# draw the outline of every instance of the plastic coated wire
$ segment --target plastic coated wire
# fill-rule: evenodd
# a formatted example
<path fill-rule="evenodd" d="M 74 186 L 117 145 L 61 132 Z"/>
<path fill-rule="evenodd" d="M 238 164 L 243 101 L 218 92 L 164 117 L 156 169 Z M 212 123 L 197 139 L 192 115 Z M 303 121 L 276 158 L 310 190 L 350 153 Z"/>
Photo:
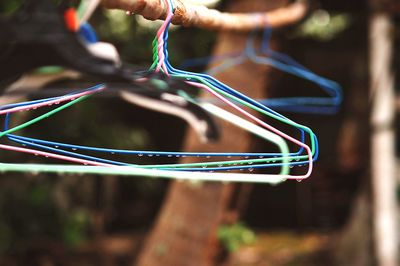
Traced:
<path fill-rule="evenodd" d="M 23 145 L 37 148 L 46 149 L 53 152 L 59 152 L 61 147 L 68 148 L 75 150 L 87 150 L 103 152 L 114 154 L 124 154 L 147 155 L 179 156 L 196 156 L 201 157 L 225 156 L 236 157 L 240 156 L 243 157 L 258 156 L 260 159 L 254 160 L 237 160 L 229 162 L 229 164 L 248 163 L 248 166 L 243 166 L 224 168 L 217 170 L 230 170 L 263 167 L 258 165 L 251 166 L 250 164 L 262 162 L 273 162 L 281 159 L 280 158 L 262 159 L 259 157 L 270 156 L 270 154 L 260 153 L 255 154 L 253 153 L 204 153 L 166 152 L 138 151 L 119 150 L 109 149 L 95 148 L 75 145 L 71 145 L 62 143 L 45 141 L 36 139 L 18 136 L 10 134 L 11 133 L 48 117 L 49 117 L 49 113 L 47 113 L 29 122 L 12 129 L 8 128 L 10 118 L 10 114 L 7 114 L 6 118 L 4 131 L 0 135 L 0 137 L 6 135 L 11 140 L 19 143 Z M 120 165 L 130 165 L 122 163 L 79 154 L 69 151 L 62 151 L 62 154 L 76 157 L 88 160 L 94 160 L 99 162 Z M 226 162 L 211 162 L 213 163 L 198 164 L 194 164 L 195 166 L 218 165 L 225 163 Z M 155 165 L 153 166 L 142 166 L 150 168 L 162 167 L 165 168 L 174 166 L 172 165 Z M 27 103 L 13 104 L 12 107 L 27 106 L 29 102 Z M 60 106 L 57 110 L 53 110 L 52 113 L 53 114 L 66 108 Z M 189 164 L 177 165 L 180 167 L 187 167 L 192 166 Z M 60 100 L 58 97 L 54 100 Z M 273 154 L 278 156 L 281 154 Z M 35 101 L 37 102 L 44 102 L 43 101 Z"/>
<path fill-rule="evenodd" d="M 19 141 L 18 140 L 22 143 L 26 145 L 28 144 L 32 146 L 35 145 L 35 147 L 39 147 L 43 148 L 44 147 L 43 145 L 41 146 L 37 144 L 38 142 L 45 143 L 44 141 L 36 141 L 32 139 L 26 138 L 16 136 L 12 135 L 14 136 L 9 136 L 10 139 L 15 141 Z M 55 144 L 62 145 L 59 143 L 54 143 L 48 142 L 45 144 L 49 144 L 51 145 Z M 266 154 L 255 154 L 258 156 L 263 156 Z M 246 156 L 250 155 L 254 156 L 254 154 L 243 154 Z M 91 157 L 85 157 L 88 159 L 94 159 Z M 106 162 L 112 162 L 110 161 L 103 161 Z M 77 146 L 74 146 L 75 150 Z M 108 153 L 111 150 L 107 150 Z M 229 153 L 228 156 L 231 156 Z M 70 155 L 72 154 L 74 153 L 70 153 Z M 223 155 L 227 155 L 226 153 Z M 276 154 L 274 155 L 278 155 L 280 154 Z M 211 155 L 207 155 L 205 156 L 209 156 Z M 54 148 L 53 151 L 55 150 Z M 28 139 L 28 143 L 27 141 Z M 220 154 L 219 156 L 221 156 Z M 7 120 L 8 122 L 8 119 Z"/>
<path fill-rule="evenodd" d="M 245 112 L 236 106 L 227 101 L 221 96 L 217 95 L 219 94 L 211 90 L 208 91 L 212 93 L 214 93 L 213 94 L 233 107 L 237 110 L 251 118 L 258 123 L 263 125 L 265 127 L 279 135 L 283 137 L 296 144 L 305 149 L 309 157 L 308 164 L 309 162 L 309 170 L 307 174 L 304 176 L 306 177 L 311 173 L 312 169 L 312 165 L 311 152 L 309 147 L 302 142 L 300 142 L 293 138 L 274 128 L 269 126 L 269 125 L 264 123 L 251 115 Z M 217 91 L 225 96 L 227 95 L 223 93 L 222 93 L 217 89 L 209 84 L 203 80 L 199 79 L 197 80 L 204 84 L 201 85 L 205 87 L 207 86 Z M 168 61 L 169 60 L 165 60 L 165 64 L 171 69 L 169 70 L 176 71 L 169 63 Z M 164 52 L 165 54 L 165 58 L 167 59 L 168 57 L 168 52 L 165 45 L 163 51 L 158 51 L 160 52 Z M 164 34 L 164 39 L 166 39 L 168 35 L 168 31 L 167 30 Z M 239 101 L 234 97 L 230 96 L 229 98 L 233 99 L 235 101 Z M 216 81 L 220 83 L 220 82 L 214 79 L 213 81 Z M 231 88 L 231 92 L 235 92 Z M 254 111 L 255 110 L 257 109 L 253 107 Z M 230 89 L 228 86 L 227 89 Z M 313 141 L 313 139 L 310 140 Z"/>
<path fill-rule="evenodd" d="M 278 175 L 262 175 L 230 174 L 226 175 L 222 174 L 211 174 L 202 175 L 201 173 L 191 172 L 180 173 L 175 171 L 160 171 L 145 169 L 136 169 L 132 167 L 112 167 L 108 168 L 102 167 L 91 167 L 56 165 L 52 166 L 48 165 L 36 165 L 28 164 L 30 165 L 10 164 L 0 164 L 0 171 L 4 171 L 8 169 L 10 171 L 24 171 L 29 170 L 33 171 L 54 172 L 89 173 L 108 173 L 128 175 L 135 175 L 156 176 L 177 178 L 184 179 L 207 180 L 222 181 L 220 180 L 233 181 L 267 182 L 278 182 L 283 181 L 285 177 Z M 304 177 L 286 176 L 286 178 L 302 180 Z M 77 100 L 72 101 L 70 105 L 81 99 L 86 97 L 82 97 Z M 42 118 L 49 117 L 45 115 Z M 40 104 L 45 102 L 39 102 Z"/>
<path fill-rule="evenodd" d="M 168 68 L 182 75 L 171 75 L 175 77 L 180 77 L 189 80 L 198 80 L 207 84 L 210 86 L 214 85 L 218 87 L 224 91 L 234 94 L 233 99 L 241 104 L 246 105 L 251 108 L 264 114 L 268 115 L 281 121 L 287 124 L 297 127 L 302 131 L 306 131 L 310 134 L 311 138 L 311 145 L 315 161 L 318 155 L 318 151 L 314 151 L 319 148 L 316 144 L 316 137 L 314 133 L 308 128 L 300 125 L 288 119 L 282 115 L 263 105 L 233 89 L 210 76 L 205 74 L 200 74 L 184 71 L 174 69 L 169 63 L 167 59 L 166 62 Z M 164 47 L 165 58 L 168 58 L 168 53 L 166 47 Z M 297 155 L 304 151 L 301 147 L 297 153 L 292 155 Z M 304 132 L 301 132 L 302 137 L 301 139 L 304 143 L 303 134 Z M 166 30 L 164 38 L 167 38 L 167 32 Z M 206 81 L 204 79 L 211 81 L 212 85 Z M 224 94 L 229 98 L 233 96 Z M 241 99 L 235 98 L 235 96 L 241 97 Z M 215 87 L 212 87 L 216 90 L 220 90 Z M 154 51 L 156 48 L 154 45 Z"/>
<path fill-rule="evenodd" d="M 45 147 L 34 143 L 39 141 L 37 140 L 10 135 L 9 134 L 9 138 L 12 140 L 20 141 L 21 144 L 23 144 L 41 148 Z M 221 169 L 225 170 L 230 169 L 232 170 L 238 168 L 247 168 L 262 167 L 260 166 L 243 166 L 245 167 L 241 167 L 221 168 Z M 48 142 L 44 142 L 47 144 L 58 146 L 64 146 L 64 145 L 60 143 Z M 221 156 L 221 154 L 210 154 L 208 152 L 206 156 Z M 71 144 L 72 149 L 82 149 L 82 147 L 80 146 L 72 146 Z M 117 162 L 107 161 L 103 160 L 102 162 L 111 163 L 115 163 Z M 114 150 L 108 150 L 105 152 L 110 152 L 112 153 L 116 151 Z M 247 156 L 251 155 L 254 156 L 254 154 L 240 154 L 243 155 Z M 93 159 L 93 157 L 84 157 L 84 159 Z M 274 161 L 277 159 L 272 159 L 270 160 L 266 160 L 267 162 Z M 249 160 L 247 161 L 242 161 L 242 163 L 245 162 L 251 163 L 253 162 Z M 67 155 L 73 155 L 77 155 L 73 153 L 67 153 L 66 151 Z M 212 164 L 215 165 L 222 163 L 220 162 L 216 162 Z M 258 156 L 263 156 L 266 154 L 255 154 Z M 47 115 L 43 115 L 43 118 L 48 117 L 48 113 Z M 9 120 L 9 116 L 7 116 L 7 125 Z M 5 131 L 2 135 L 9 133 L 9 132 Z M 222 154 L 225 155 L 232 156 L 233 154 Z M 185 153 L 180 153 L 180 155 L 185 156 Z M 57 149 L 51 149 L 49 150 L 56 151 L 58 150 Z M 240 161 L 236 161 L 232 163 L 240 163 Z M 133 152 L 136 154 L 141 153 L 140 151 L 138 152 Z M 255 162 L 260 162 L 264 160 L 259 160 Z M 127 153 L 127 150 L 122 152 Z M 151 152 L 147 152 L 148 155 Z M 150 166 L 153 167 L 157 167 L 155 166 Z M 99 150 L 103 150 L 105 149 L 101 149 Z M 20 126 L 19 128 L 23 127 Z M 188 155 L 187 152 L 186 155 Z M 195 154 L 190 154 L 193 155 Z"/>
<path fill-rule="evenodd" d="M 206 155 L 209 156 L 211 155 Z M 252 155 L 254 155 L 253 153 Z M 260 159 L 259 161 L 261 161 Z M 217 163 L 216 161 L 215 163 Z M 252 167 L 254 167 L 253 165 Z M 161 59 L 162 59 L 162 58 L 161 57 Z M 229 155 L 228 154 L 228 156 L 229 156 Z M 279 161 L 279 158 L 278 159 Z"/>
<path fill-rule="evenodd" d="M 232 89 L 224 84 L 220 82 L 212 77 L 205 74 L 201 74 L 193 73 L 185 71 L 175 70 L 181 73 L 190 73 L 190 75 L 196 75 L 202 77 L 208 78 L 217 86 L 218 86 L 222 85 L 221 89 L 225 89 L 229 92 L 232 92 Z M 244 95 L 239 93 L 240 92 L 233 91 L 236 95 L 241 96 L 243 97 L 241 98 L 260 107 L 267 111 L 270 111 L 276 115 L 277 115 L 285 119 L 288 119 L 281 115 L 282 114 L 277 113 L 271 109 L 267 108 L 261 104 L 260 104 L 252 99 Z M 301 141 L 304 142 L 304 133 L 302 129 L 300 129 L 301 133 Z M 314 134 L 313 133 L 311 141 L 316 140 L 316 138 Z M 301 147 L 297 154 L 300 154 L 303 150 Z M 166 57 L 168 58 L 168 54 L 165 48 Z M 169 64 L 168 60 L 166 63 L 172 68 Z M 316 155 L 318 155 L 318 151 L 316 151 Z M 318 156 L 314 156 L 315 160 Z M 317 144 L 316 149 L 318 149 L 318 145 Z"/>
<path fill-rule="evenodd" d="M 164 171 L 149 169 L 141 169 L 133 167 L 103 166 L 87 166 L 55 165 L 25 164 L 16 164 L 0 163 L 0 172 L 10 171 L 17 172 L 24 172 L 28 171 L 33 172 L 47 172 L 63 174 L 67 173 L 104 174 L 129 175 L 136 175 L 152 177 L 157 177 L 192 180 L 215 181 L 246 182 L 278 183 L 284 181 L 284 178 L 280 175 L 238 174 L 221 174 L 217 173 L 211 174 L 207 173 L 191 172 Z M 64 158 L 68 160 L 89 165 L 93 162 L 87 162 L 73 158 Z M 39 155 L 52 157 L 52 154 L 45 153 L 40 151 L 34 151 Z M 15 150 L 16 148 L 0 144 L 0 148 Z M 88 96 L 83 96 L 69 103 L 70 105 L 79 100 L 83 99 Z M 16 149 L 26 153 L 26 148 L 18 148 Z M 301 181 L 302 178 L 287 177 Z M 65 99 L 57 99 L 61 101 Z"/>
<path fill-rule="evenodd" d="M 230 59 L 209 70 L 208 73 L 216 73 L 241 63 L 247 59 L 253 60 L 257 63 L 270 65 L 282 71 L 310 81 L 317 85 L 332 98 L 320 97 L 297 97 L 283 98 L 263 99 L 258 101 L 265 105 L 272 107 L 277 110 L 284 111 L 304 113 L 333 114 L 337 112 L 342 101 L 342 92 L 341 87 L 337 83 L 324 78 L 317 75 L 297 62 L 285 54 L 273 51 L 269 47 L 269 38 L 273 29 L 265 28 L 263 35 L 263 40 L 260 51 L 264 55 L 269 57 L 264 57 L 258 56 L 254 48 L 254 37 L 255 33 L 250 34 L 244 52 L 239 52 L 222 55 L 215 57 L 208 57 L 189 60 L 184 64 L 186 67 L 190 65 L 201 65 L 210 62 L 218 61 L 222 59 Z"/>
<path fill-rule="evenodd" d="M 10 136 L 10 139 L 13 140 L 21 140 L 21 143 L 26 145 L 27 143 L 28 145 L 30 141 L 31 143 L 29 144 L 34 144 L 34 140 L 32 139 L 27 139 L 29 138 L 21 139 L 23 138 L 17 139 L 20 137 L 16 136 Z M 242 154 L 246 156 L 252 155 L 253 156 L 255 155 L 253 154 Z M 255 154 L 258 156 L 263 156 L 266 154 Z M 56 143 L 50 143 L 51 145 L 56 144 L 60 145 L 62 144 Z M 40 145 L 35 144 L 36 146 L 34 147 L 42 147 L 43 149 L 43 146 L 38 146 Z M 238 168 L 240 167 L 232 167 L 229 169 L 233 169 Z M 270 159 L 272 160 L 267 160 L 267 162 L 273 160 L 277 160 L 275 159 Z M 231 154 L 223 154 L 225 155 L 232 156 Z M 218 163 L 219 164 L 221 163 L 219 162 L 215 162 L 214 165 Z M 94 159 L 92 158 L 86 157 L 88 158 L 86 159 Z M 104 161 L 109 163 L 111 161 Z M 73 154 L 74 153 L 70 153 L 69 155 Z M 245 162 L 247 161 L 242 161 L 242 163 Z M 257 166 L 251 166 L 254 167 L 259 167 Z M 247 168 L 245 167 L 247 166 L 243 167 L 241 168 Z M 25 141 L 28 140 L 29 140 L 29 142 Z M 206 155 L 209 156 L 210 156 L 210 154 Z M 257 161 L 261 161 L 263 160 L 259 160 Z M 251 163 L 250 160 L 249 163 Z M 75 148 L 76 150 L 76 145 Z M 54 148 L 53 151 L 55 150 Z M 48 142 L 47 144 L 49 144 Z M 34 145 L 30 145 L 32 146 Z M 110 151 L 109 149 L 108 151 Z M 221 155 L 220 153 L 219 155 Z M 7 120 L 8 122 L 8 119 Z"/>
<path fill-rule="evenodd" d="M 246 103 L 234 96 L 224 92 L 224 91 L 213 86 L 204 79 L 200 77 L 199 73 L 197 77 L 196 74 L 192 75 L 189 75 L 194 73 L 190 73 L 187 76 L 187 72 L 182 75 L 183 71 L 176 70 L 171 66 L 167 60 L 163 63 L 166 64 L 169 69 L 173 73 L 168 73 L 175 77 L 179 77 L 184 78 L 188 80 L 195 80 L 203 84 L 204 87 L 208 87 L 212 89 L 210 92 L 217 96 L 219 93 L 226 97 L 230 98 L 235 101 L 245 105 Z M 302 143 L 278 130 L 275 129 L 264 123 L 263 123 L 255 118 L 252 119 L 258 123 L 263 124 L 263 126 L 294 143 L 304 148 L 307 152 L 308 156 L 311 156 L 311 152 L 309 147 L 303 143 Z M 166 45 L 164 45 L 164 49 L 163 51 L 165 55 L 163 56 L 167 59 L 168 58 L 168 54 L 166 49 Z M 311 157 L 309 157 L 309 170 L 308 175 L 312 168 L 312 162 Z M 260 112 L 259 108 L 247 104 L 247 106 L 251 107 L 251 108 Z M 225 85 L 228 90 L 233 94 L 237 92 L 230 88 Z M 161 54 L 162 52 L 159 45 L 157 45 L 158 53 Z M 164 41 L 167 37 L 167 31 L 165 31 L 164 36 Z M 160 43 L 161 36 L 158 36 L 158 43 Z M 230 105 L 240 111 L 235 105 Z M 307 127 L 301 126 L 305 129 L 311 131 Z M 311 138 L 311 141 L 314 145 L 314 138 Z M 284 119 L 279 119 L 279 115 L 277 115 L 278 120 L 282 120 Z M 216 81 L 216 83 L 220 83 L 214 79 L 212 82 Z M 224 102 L 230 104 L 229 100 Z M 175 71 L 180 74 L 175 74 L 173 71 Z M 171 13 L 168 18 L 172 18 Z M 169 26 L 170 21 L 168 21 Z M 157 56 L 160 58 L 162 56 Z M 163 42 L 166 44 L 166 41 Z M 222 100 L 224 100 L 223 98 L 222 96 Z M 262 111 L 261 109 L 261 113 L 263 113 Z M 272 114 L 266 114 L 271 115 Z M 248 100 L 250 99 L 245 99 Z M 293 122 L 288 122 L 291 123 Z"/>
<path fill-rule="evenodd" d="M 46 149 L 53 152 L 60 152 L 59 147 L 67 147 L 73 150 L 87 150 L 111 153 L 131 154 L 142 155 L 153 155 L 176 156 L 204 156 L 208 157 L 217 156 L 240 156 L 245 157 L 256 156 L 260 157 L 269 156 L 272 154 L 258 153 L 257 154 L 251 153 L 201 153 L 163 152 L 139 151 L 116 150 L 112 149 L 106 149 L 87 147 L 54 142 L 45 141 L 36 139 L 23 137 L 10 134 L 11 133 L 46 118 L 55 113 L 65 109 L 65 107 L 59 107 L 57 109 L 45 114 L 38 118 L 12 129 L 8 128 L 10 117 L 10 113 L 7 113 L 4 130 L 0 135 L 0 137 L 6 135 L 11 140 L 19 143 L 23 145 L 38 148 Z M 22 103 L 6 105 L 1 108 L 0 109 L 8 108 L 8 110 L 1 110 L 2 113 L 8 112 L 13 109 L 17 111 L 23 108 L 37 108 L 32 106 L 34 104 L 49 105 L 50 102 L 56 103 L 61 101 L 62 97 L 48 98 L 50 99 L 39 100 Z M 73 156 L 88 160 L 95 160 L 99 162 L 121 165 L 127 165 L 115 161 L 100 159 L 93 157 L 81 155 L 73 152 L 63 151 L 61 152 L 65 155 Z M 273 159 L 268 159 L 252 161 L 253 160 L 244 160 L 231 162 L 230 164 L 243 163 L 249 163 L 266 161 L 267 162 L 281 160 L 280 159 Z M 82 92 L 85 93 L 105 88 L 101 85 L 86 90 Z M 220 170 L 233 170 L 241 168 L 251 168 L 247 166 L 240 167 L 232 167 Z M 67 94 L 72 98 L 77 97 L 76 94 Z M 224 162 L 207 163 L 213 165 L 220 164 Z M 277 153 L 272 155 L 277 156 L 282 154 Z M 198 166 L 203 166 L 208 164 L 202 164 L 204 165 L 195 165 Z M 190 166 L 186 164 L 179 167 L 186 166 Z M 254 166 L 253 168 L 259 167 L 261 166 Z M 156 166 L 148 166 L 151 167 L 158 167 Z M 45 146 L 49 145 L 53 147 Z"/>

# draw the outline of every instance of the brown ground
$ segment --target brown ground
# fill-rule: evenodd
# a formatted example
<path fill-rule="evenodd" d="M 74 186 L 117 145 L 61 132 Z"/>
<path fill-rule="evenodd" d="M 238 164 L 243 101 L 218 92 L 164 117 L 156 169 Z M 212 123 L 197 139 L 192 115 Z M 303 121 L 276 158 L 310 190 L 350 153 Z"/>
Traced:
<path fill-rule="evenodd" d="M 228 266 L 294 266 L 333 265 L 332 259 L 329 253 L 329 247 L 332 240 L 332 236 L 328 235 L 314 233 L 300 234 L 289 232 L 275 232 L 273 233 L 261 233 L 257 234 L 257 240 L 255 244 L 251 246 L 242 247 L 236 252 L 232 254 Z"/>

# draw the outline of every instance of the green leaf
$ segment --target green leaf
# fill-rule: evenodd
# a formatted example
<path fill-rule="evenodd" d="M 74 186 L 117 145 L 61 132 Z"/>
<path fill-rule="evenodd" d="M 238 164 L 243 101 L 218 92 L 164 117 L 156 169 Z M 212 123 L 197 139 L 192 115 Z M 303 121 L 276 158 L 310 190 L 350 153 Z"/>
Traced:
<path fill-rule="evenodd" d="M 234 252 L 240 248 L 241 246 L 253 244 L 256 239 L 255 233 L 250 229 L 241 223 L 237 223 L 232 225 L 224 225 L 219 228 L 217 234 L 218 238 L 225 248 L 230 252 Z"/>

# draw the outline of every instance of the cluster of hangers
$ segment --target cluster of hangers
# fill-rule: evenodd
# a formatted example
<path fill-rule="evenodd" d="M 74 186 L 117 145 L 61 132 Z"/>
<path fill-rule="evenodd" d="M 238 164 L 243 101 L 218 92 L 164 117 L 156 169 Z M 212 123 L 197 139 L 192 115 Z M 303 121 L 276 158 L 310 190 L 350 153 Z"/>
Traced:
<path fill-rule="evenodd" d="M 117 58 L 102 58 L 89 52 L 80 40 L 84 38 L 86 45 L 98 43 L 95 33 L 85 21 L 94 9 L 97 1 L 83 1 L 84 7 L 80 9 L 80 15 L 78 19 L 70 9 L 64 12 L 64 18 L 51 15 L 53 25 L 47 36 L 40 25 L 27 36 L 18 32 L 18 18 L 12 23 L 15 28 L 9 27 L 5 32 L 5 26 L 12 26 L 5 21 L 0 21 L 0 35 L 13 40 L 13 50 L 8 54 L 14 54 L 19 60 L 0 80 L 10 80 L 14 76 L 40 66 L 49 65 L 60 65 L 93 75 L 107 82 L 84 90 L 78 90 L 65 95 L 0 106 L 0 115 L 5 115 L 4 128 L 0 133 L 0 137 L 6 137 L 13 145 L 0 144 L 0 149 L 37 155 L 71 162 L 76 164 L 28 164 L 0 163 L 0 171 L 117 174 L 172 178 L 179 179 L 276 183 L 288 179 L 302 180 L 309 177 L 312 171 L 313 163 L 318 157 L 318 144 L 317 137 L 311 129 L 293 121 L 271 109 L 265 104 L 250 98 L 207 74 L 195 73 L 176 69 L 168 62 L 168 30 L 174 11 L 173 0 L 165 0 L 168 10 L 168 16 L 158 31 L 153 43 L 153 63 L 149 71 L 140 71 L 122 66 Z M 37 123 L 93 96 L 113 91 L 127 101 L 144 107 L 178 116 L 186 120 L 196 131 L 204 141 L 219 139 L 219 132 L 213 118 L 222 119 L 277 146 L 276 152 L 261 153 L 213 152 L 182 152 L 121 150 L 70 144 L 21 136 L 14 133 L 33 124 Z M 306 108 L 311 105 L 337 105 L 340 100 L 340 92 L 330 90 L 335 83 L 319 77 L 293 61 L 288 61 L 292 66 L 284 69 L 288 72 L 312 80 L 318 79 L 319 84 L 333 97 L 328 99 L 299 98 L 293 99 L 275 99 L 275 106 Z M 139 157 L 143 156 L 190 157 L 203 158 L 202 162 L 147 165 L 140 165 L 114 159 L 113 156 L 121 154 Z M 34 23 L 49 23 L 48 19 L 42 19 L 43 12 L 56 12 L 55 7 L 48 0 L 30 1 L 21 12 L 29 12 L 32 21 L 28 22 L 34 30 Z M 34 45 L 35 52 L 46 50 L 55 52 L 52 62 L 43 61 L 42 57 L 33 58 L 31 63 L 24 65 L 23 69 L 16 67 L 22 61 L 22 57 L 16 54 L 28 46 L 38 33 L 42 40 Z M 13 113 L 39 108 L 52 109 L 35 118 L 16 126 L 10 127 Z M 203 90 L 216 100 L 223 104 L 224 109 L 218 104 L 202 101 L 193 97 L 191 93 L 195 88 Z M 286 128 L 290 127 L 298 132 L 296 138 L 270 125 L 267 120 L 277 122 Z M 289 174 L 293 166 L 302 166 L 303 174 L 295 175 Z M 253 169 L 263 168 L 264 174 L 253 173 Z M 261 57 L 255 53 L 246 52 L 246 56 Z M 279 59 L 275 55 L 269 59 L 276 63 Z M 77 59 L 69 52 L 79 51 Z M 231 113 L 230 109 L 239 112 L 241 116 Z M 55 33 L 59 41 L 54 41 Z M 24 55 L 30 52 L 25 50 Z"/>

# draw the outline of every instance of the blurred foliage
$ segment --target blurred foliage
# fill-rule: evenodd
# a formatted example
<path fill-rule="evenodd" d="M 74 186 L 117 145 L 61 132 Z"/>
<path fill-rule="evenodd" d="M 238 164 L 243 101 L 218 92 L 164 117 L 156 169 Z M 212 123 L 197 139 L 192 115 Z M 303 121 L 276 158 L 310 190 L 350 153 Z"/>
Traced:
<path fill-rule="evenodd" d="M 6 16 L 8 16 L 14 13 L 20 6 L 23 2 L 22 0 L 8 0 L 6 1 L 0 1 L 0 14 Z"/>
<path fill-rule="evenodd" d="M 9 225 L 3 221 L 1 219 L 0 221 L 0 254 L 6 252 L 11 246 L 12 241 L 13 243 L 13 233 Z"/>
<path fill-rule="evenodd" d="M 333 39 L 338 35 L 350 27 L 351 19 L 349 15 L 341 13 L 337 14 L 332 14 L 324 10 L 317 10 L 304 22 L 299 26 L 296 33 L 296 37 L 307 37 L 312 38 L 319 41 L 329 41 Z"/>
<path fill-rule="evenodd" d="M 87 239 L 87 233 L 90 222 L 89 216 L 87 211 L 83 209 L 78 209 L 68 214 L 63 220 L 62 229 L 62 238 L 66 244 L 73 247 L 78 245 L 83 242 Z"/>
<path fill-rule="evenodd" d="M 160 21 L 149 21 L 141 19 L 136 16 L 127 16 L 124 11 L 114 10 L 99 10 L 92 20 L 94 26 L 97 30 L 101 40 L 110 42 L 116 45 L 124 62 L 147 65 L 144 69 L 148 68 L 151 64 L 152 58 L 152 42 L 155 36 L 157 29 L 160 25 Z M 216 37 L 216 33 L 192 28 L 189 30 L 182 27 L 175 26 L 171 26 L 171 32 L 169 35 L 169 53 L 170 59 L 173 65 L 178 66 L 185 58 L 200 57 L 205 56 L 209 54 Z M 179 33 L 175 33 L 178 29 Z"/>
<path fill-rule="evenodd" d="M 3 0 L 1 1 L 0 2 L 0 15 L 3 15 L 8 16 L 14 14 L 14 12 L 18 10 L 21 5 L 26 1 L 24 0 Z M 57 4 L 61 3 L 62 0 L 50 0 L 54 3 Z"/>
<path fill-rule="evenodd" d="M 208 7 L 214 7 L 222 1 L 220 0 L 187 0 L 185 1 L 191 4 L 198 5 L 204 5 Z"/>
<path fill-rule="evenodd" d="M 74 246 L 80 243 L 87 238 L 89 222 L 88 213 L 84 210 L 72 210 L 68 211 L 60 208 L 56 205 L 52 191 L 52 180 L 42 179 L 38 182 L 26 183 L 22 186 L 17 187 L 11 186 L 2 187 L 0 193 L 0 252 L 3 253 L 18 244 L 21 247 L 20 241 L 22 240 L 26 243 L 47 239 L 62 241 L 67 245 Z"/>
<path fill-rule="evenodd" d="M 255 233 L 250 229 L 241 223 L 237 223 L 232 225 L 224 225 L 219 228 L 217 234 L 218 238 L 227 251 L 234 252 L 238 250 L 241 246 L 253 244 L 256 239 Z"/>
<path fill-rule="evenodd" d="M 104 18 L 97 28 L 98 32 L 102 34 L 102 37 L 109 39 L 116 39 L 120 42 L 129 41 L 130 37 L 132 33 L 133 24 L 134 20 L 129 16 L 126 15 L 123 11 L 119 10 L 104 10 L 102 11 Z"/>
<path fill-rule="evenodd" d="M 231 257 L 229 266 L 247 266 L 262 265 L 285 266 L 316 266 L 351 265 L 355 264 L 340 264 L 335 261 L 329 253 L 330 248 L 333 243 L 329 241 L 329 235 L 325 233 L 301 233 L 278 231 L 274 230 L 267 233 L 257 233 L 257 241 L 253 245 L 241 248 Z"/>

